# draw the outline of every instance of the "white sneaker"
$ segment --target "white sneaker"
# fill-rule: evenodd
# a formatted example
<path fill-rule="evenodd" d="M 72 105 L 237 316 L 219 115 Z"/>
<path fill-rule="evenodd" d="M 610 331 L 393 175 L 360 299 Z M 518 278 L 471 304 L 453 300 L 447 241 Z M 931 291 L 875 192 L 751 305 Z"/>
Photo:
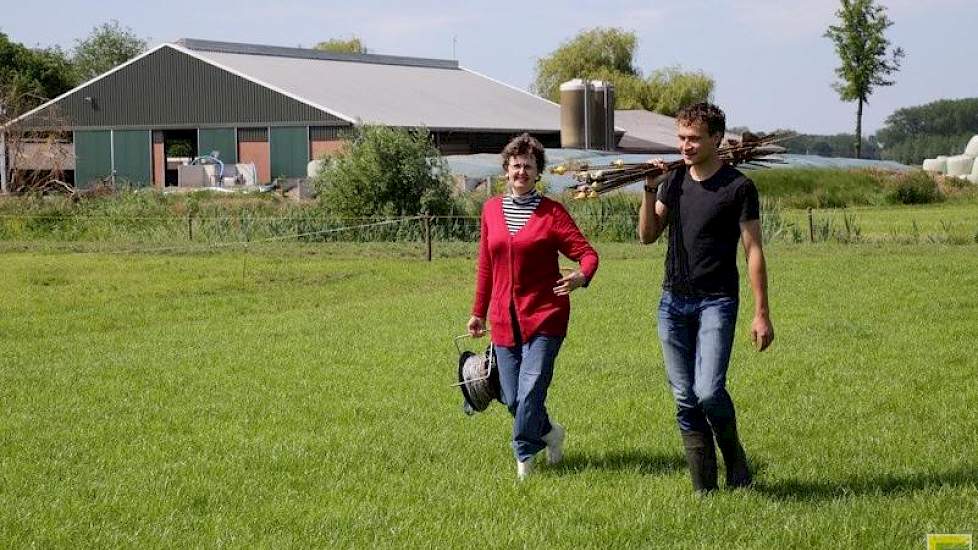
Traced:
<path fill-rule="evenodd" d="M 551 422 L 553 428 L 546 434 L 542 438 L 546 445 L 547 463 L 552 465 L 561 462 L 563 457 L 562 449 L 566 434 L 565 428 L 561 425 L 555 422 Z"/>
<path fill-rule="evenodd" d="M 519 481 L 522 481 L 529 477 L 533 470 L 533 464 L 532 459 L 524 461 L 517 461 L 517 476 Z"/>

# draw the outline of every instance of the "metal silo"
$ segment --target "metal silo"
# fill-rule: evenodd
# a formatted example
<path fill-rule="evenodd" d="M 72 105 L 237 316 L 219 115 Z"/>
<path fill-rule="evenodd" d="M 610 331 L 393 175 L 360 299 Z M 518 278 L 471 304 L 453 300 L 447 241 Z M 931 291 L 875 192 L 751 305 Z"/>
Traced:
<path fill-rule="evenodd" d="M 605 81 L 592 81 L 593 93 L 590 109 L 592 113 L 590 131 L 591 148 L 605 150 L 613 148 L 613 133 L 610 139 L 608 133 L 609 124 L 613 130 L 613 113 L 614 107 L 613 84 Z M 612 122 L 608 123 L 610 118 Z"/>
<path fill-rule="evenodd" d="M 593 147 L 598 149 L 615 150 L 614 118 L 615 106 L 615 91 L 613 83 L 608 81 L 596 81 L 593 83 L 596 108 L 600 113 L 593 134 L 595 136 L 592 140 Z"/>
<path fill-rule="evenodd" d="M 591 125 L 593 88 L 588 80 L 574 79 L 560 85 L 561 131 L 561 148 L 591 148 L 591 138 L 590 133 Z"/>

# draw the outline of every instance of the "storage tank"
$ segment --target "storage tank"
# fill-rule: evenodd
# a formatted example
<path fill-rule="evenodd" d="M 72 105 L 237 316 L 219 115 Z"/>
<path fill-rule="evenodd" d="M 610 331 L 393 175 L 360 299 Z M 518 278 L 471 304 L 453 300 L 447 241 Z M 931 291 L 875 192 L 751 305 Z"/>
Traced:
<path fill-rule="evenodd" d="M 592 118 L 593 122 L 591 137 L 592 149 L 613 150 L 615 145 L 614 136 L 614 110 L 615 100 L 613 83 L 606 81 L 593 81 L 594 97 L 593 103 L 595 114 Z"/>
<path fill-rule="evenodd" d="M 596 94 L 602 96 L 602 104 L 604 111 L 604 137 L 603 141 L 605 150 L 611 151 L 615 150 L 615 88 L 612 82 L 607 81 L 602 83 L 604 85 L 599 92 L 597 85 L 595 86 Z"/>
<path fill-rule="evenodd" d="M 602 150 L 606 148 L 604 131 L 606 114 L 604 107 L 604 97 L 606 88 L 604 81 L 590 81 L 592 91 L 588 107 L 588 123 L 590 148 Z"/>
<path fill-rule="evenodd" d="M 576 79 L 560 84 L 561 133 L 561 148 L 587 148 L 591 146 L 590 132 L 593 89 L 589 81 Z"/>

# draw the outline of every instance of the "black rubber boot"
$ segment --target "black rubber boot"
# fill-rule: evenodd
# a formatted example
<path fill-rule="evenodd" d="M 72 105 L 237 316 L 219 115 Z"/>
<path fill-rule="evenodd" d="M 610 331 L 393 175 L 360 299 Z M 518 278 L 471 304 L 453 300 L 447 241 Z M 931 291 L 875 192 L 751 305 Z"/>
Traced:
<path fill-rule="evenodd" d="M 716 451 L 714 445 L 712 433 L 682 431 L 683 444 L 694 490 L 698 493 L 703 494 L 713 491 L 717 489 L 717 478 L 718 472 Z"/>
<path fill-rule="evenodd" d="M 733 488 L 746 487 L 752 484 L 752 477 L 749 470 L 746 454 L 739 440 L 735 418 L 727 422 L 719 423 L 713 425 L 717 444 L 723 457 L 726 473 L 726 487 Z"/>

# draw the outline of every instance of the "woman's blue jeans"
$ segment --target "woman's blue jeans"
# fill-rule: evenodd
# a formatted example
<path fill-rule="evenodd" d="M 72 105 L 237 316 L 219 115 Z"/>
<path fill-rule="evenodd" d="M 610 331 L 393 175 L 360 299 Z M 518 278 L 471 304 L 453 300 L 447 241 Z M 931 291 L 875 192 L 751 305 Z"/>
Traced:
<path fill-rule="evenodd" d="M 681 430 L 710 433 L 710 425 L 720 425 L 735 418 L 734 405 L 726 389 L 726 377 L 731 353 L 739 303 L 737 297 L 696 297 L 679 295 L 664 291 L 659 305 L 658 316 L 658 331 L 661 342 L 668 380 L 677 406 L 677 420 Z"/>
<path fill-rule="evenodd" d="M 512 443 L 516 459 L 523 462 L 530 459 L 547 445 L 541 438 L 550 431 L 552 427 L 545 405 L 548 389 L 553 376 L 555 360 L 564 338 L 556 336 L 538 335 L 523 343 L 517 341 L 514 347 L 495 346 L 495 350 L 501 390 L 501 399 L 514 417 Z"/>

